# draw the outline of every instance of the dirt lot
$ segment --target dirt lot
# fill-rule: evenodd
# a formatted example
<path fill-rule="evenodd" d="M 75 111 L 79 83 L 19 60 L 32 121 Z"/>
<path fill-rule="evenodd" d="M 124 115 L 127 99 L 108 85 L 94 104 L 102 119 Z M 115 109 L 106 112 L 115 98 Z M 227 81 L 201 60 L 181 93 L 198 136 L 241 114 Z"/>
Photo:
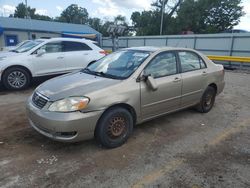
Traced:
<path fill-rule="evenodd" d="M 110 150 L 104 149 L 97 145 L 94 140 L 71 144 L 58 143 L 45 138 L 30 128 L 25 113 L 25 101 L 31 93 L 32 89 L 22 92 L 0 92 L 0 187 L 129 187 L 190 187 L 194 188 L 207 187 L 250 187 L 250 74 L 242 73 L 226 72 L 226 87 L 223 93 L 217 97 L 216 104 L 212 111 L 207 114 L 201 114 L 190 109 L 156 119 L 152 121 L 136 126 L 133 135 L 126 144 L 119 148 Z"/>

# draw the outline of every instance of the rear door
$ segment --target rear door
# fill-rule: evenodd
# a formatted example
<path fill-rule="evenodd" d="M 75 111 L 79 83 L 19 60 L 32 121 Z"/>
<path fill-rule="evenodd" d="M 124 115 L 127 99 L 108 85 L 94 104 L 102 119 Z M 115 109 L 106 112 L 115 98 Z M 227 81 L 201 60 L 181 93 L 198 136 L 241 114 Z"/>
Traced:
<path fill-rule="evenodd" d="M 188 51 L 182 51 L 178 52 L 181 68 L 183 84 L 182 88 L 182 92 L 181 107 L 189 106 L 195 104 L 199 102 L 204 91 L 204 88 L 206 88 L 206 80 L 207 74 L 206 65 L 205 63 L 199 55 L 194 52 Z"/>
<path fill-rule="evenodd" d="M 175 52 L 162 52 L 155 57 L 146 67 L 144 71 L 144 75 L 151 75 L 155 80 L 159 88 L 155 91 L 151 90 L 146 84 L 145 82 L 141 82 L 141 114 L 144 120 L 149 119 L 155 116 L 178 109 L 180 107 L 181 93 L 181 89 L 182 83 L 181 76 L 178 72 L 177 59 Z"/>
<path fill-rule="evenodd" d="M 63 41 L 63 51 L 65 54 L 65 67 L 67 71 L 71 71 L 78 70 L 84 68 L 92 61 L 93 55 L 92 49 L 86 44 L 82 42 L 68 41 Z"/>

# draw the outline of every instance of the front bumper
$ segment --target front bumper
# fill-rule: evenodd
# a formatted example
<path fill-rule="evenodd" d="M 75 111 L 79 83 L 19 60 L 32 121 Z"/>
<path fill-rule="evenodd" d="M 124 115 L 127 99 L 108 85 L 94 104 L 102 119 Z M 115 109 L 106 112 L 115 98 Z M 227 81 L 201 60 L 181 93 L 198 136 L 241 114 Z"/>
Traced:
<path fill-rule="evenodd" d="M 33 105 L 31 98 L 29 98 L 26 106 L 28 118 L 31 125 L 34 129 L 43 135 L 50 138 L 58 141 L 67 142 L 74 142 L 88 139 L 93 138 L 96 125 L 98 120 L 103 112 L 104 111 L 97 111 L 84 113 L 80 112 L 64 113 L 52 112 L 46 111 L 48 110 L 39 109 Z"/>

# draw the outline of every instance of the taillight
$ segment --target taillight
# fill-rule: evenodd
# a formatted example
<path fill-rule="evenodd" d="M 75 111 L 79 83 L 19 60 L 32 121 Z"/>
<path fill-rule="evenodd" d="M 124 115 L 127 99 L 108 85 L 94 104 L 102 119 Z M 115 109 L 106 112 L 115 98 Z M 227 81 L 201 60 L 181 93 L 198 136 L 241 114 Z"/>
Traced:
<path fill-rule="evenodd" d="M 101 54 L 108 55 L 109 53 L 107 51 L 103 50 L 98 52 Z"/>

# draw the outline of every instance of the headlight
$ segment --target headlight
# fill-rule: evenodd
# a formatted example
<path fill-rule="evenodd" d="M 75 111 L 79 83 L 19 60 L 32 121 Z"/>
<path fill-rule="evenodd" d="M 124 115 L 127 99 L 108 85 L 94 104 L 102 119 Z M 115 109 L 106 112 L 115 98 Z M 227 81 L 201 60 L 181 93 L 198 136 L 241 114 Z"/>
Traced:
<path fill-rule="evenodd" d="M 85 97 L 70 97 L 68 98 L 67 98 L 60 100 L 54 102 L 50 105 L 48 110 L 50 111 L 59 112 L 72 112 L 81 110 L 87 107 L 88 103 L 89 103 L 89 99 Z"/>
<path fill-rule="evenodd" d="M 4 56 L 2 57 L 0 57 L 0 61 L 5 60 L 7 58 Z"/>

